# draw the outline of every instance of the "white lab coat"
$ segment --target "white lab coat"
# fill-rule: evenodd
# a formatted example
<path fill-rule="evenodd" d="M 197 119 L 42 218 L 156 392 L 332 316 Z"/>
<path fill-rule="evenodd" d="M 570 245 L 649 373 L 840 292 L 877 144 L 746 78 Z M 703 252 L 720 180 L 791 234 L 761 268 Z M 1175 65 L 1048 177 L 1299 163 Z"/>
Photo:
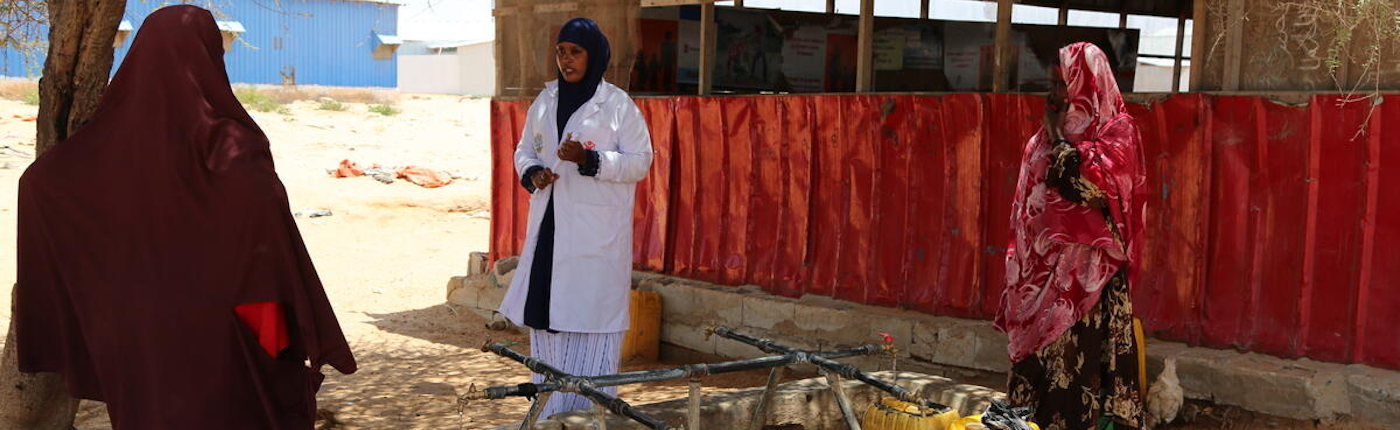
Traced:
<path fill-rule="evenodd" d="M 539 229 L 551 192 L 554 198 L 555 232 L 550 308 L 550 330 L 589 333 L 613 333 L 627 330 L 632 258 L 632 221 L 636 183 L 646 177 L 654 156 L 648 129 L 638 107 L 624 91 L 605 81 L 601 82 L 593 97 L 576 110 L 565 127 L 565 136 L 558 136 L 556 114 L 559 93 L 557 83 L 552 80 L 529 108 L 521 139 L 514 155 L 517 179 L 532 166 L 551 168 L 560 177 L 555 183 L 531 195 L 526 240 L 515 275 L 499 309 L 511 322 L 524 326 L 524 310 Z M 599 152 L 600 164 L 595 177 L 581 176 L 576 163 L 559 160 L 557 150 L 570 132 L 574 139 Z"/>

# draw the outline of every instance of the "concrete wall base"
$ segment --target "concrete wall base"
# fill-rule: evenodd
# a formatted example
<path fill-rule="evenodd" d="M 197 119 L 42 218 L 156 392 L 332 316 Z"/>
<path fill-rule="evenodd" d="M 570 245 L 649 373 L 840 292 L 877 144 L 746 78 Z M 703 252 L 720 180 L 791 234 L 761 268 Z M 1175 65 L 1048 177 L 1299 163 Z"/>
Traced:
<path fill-rule="evenodd" d="M 633 288 L 658 292 L 663 298 L 663 343 L 726 358 L 754 358 L 762 354 L 752 347 L 705 336 L 705 327 L 722 326 L 816 351 L 880 342 L 879 332 L 891 333 L 900 352 L 899 369 L 946 376 L 952 379 L 1001 387 L 1009 367 L 1005 335 L 993 329 L 990 321 L 942 317 L 911 311 L 863 305 L 814 296 L 795 299 L 770 295 L 753 286 L 727 287 L 665 275 L 634 273 Z M 1286 359 L 1260 354 L 1192 347 L 1177 343 L 1151 341 L 1148 347 L 1150 380 L 1154 380 L 1168 358 L 1176 360 L 1179 380 L 1187 398 L 1210 401 L 1262 413 L 1301 420 L 1331 420 L 1345 415 L 1382 423 L 1400 422 L 1400 372 L 1363 366 Z M 491 319 L 509 283 L 515 265 L 505 259 L 484 275 L 452 278 L 448 286 L 448 301 Z M 889 359 L 867 357 L 845 360 L 867 370 L 889 369 Z"/>

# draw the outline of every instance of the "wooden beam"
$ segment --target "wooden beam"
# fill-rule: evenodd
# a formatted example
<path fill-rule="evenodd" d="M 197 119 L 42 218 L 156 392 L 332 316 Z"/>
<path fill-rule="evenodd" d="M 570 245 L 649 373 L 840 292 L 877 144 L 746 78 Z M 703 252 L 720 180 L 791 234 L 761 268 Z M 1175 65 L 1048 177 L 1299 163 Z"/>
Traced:
<path fill-rule="evenodd" d="M 1202 77 L 1206 64 L 1206 39 L 1203 35 L 1208 33 L 1206 29 L 1208 25 L 1205 0 L 1194 0 L 1192 12 L 1193 18 L 1192 52 L 1191 57 L 1193 63 L 1189 74 L 1188 87 L 1190 91 L 1198 91 L 1203 88 Z"/>
<path fill-rule="evenodd" d="M 993 67 L 993 92 L 1006 92 L 1010 90 L 1010 58 L 1012 54 L 1012 46 L 1011 36 L 1013 0 L 998 0 L 997 19 L 995 38 L 995 57 Z"/>
<path fill-rule="evenodd" d="M 1226 91 L 1237 91 L 1240 86 L 1240 73 L 1242 65 L 1242 56 L 1244 13 L 1244 0 L 1229 0 L 1228 24 L 1226 38 L 1225 66 L 1222 89 Z"/>
<path fill-rule="evenodd" d="M 1178 18 L 1178 24 L 1173 69 L 1171 91 L 1178 94 L 1181 90 L 1180 82 L 1182 73 L 1183 63 L 1185 32 L 1187 16 L 1183 7 Z"/>
<path fill-rule="evenodd" d="M 566 3 L 540 4 L 533 7 L 534 13 L 538 14 L 547 13 L 553 13 L 572 12 L 579 9 L 579 4 L 576 2 L 568 2 Z"/>
<path fill-rule="evenodd" d="M 688 5 L 701 5 L 714 2 L 716 0 L 641 0 L 641 7 L 662 7 Z"/>
<path fill-rule="evenodd" d="M 1058 25 L 1062 27 L 1068 25 L 1068 18 L 1069 12 L 1068 1 L 1062 1 L 1058 9 Z"/>
<path fill-rule="evenodd" d="M 836 11 L 836 0 L 827 0 L 826 5 L 826 14 L 834 14 Z"/>
<path fill-rule="evenodd" d="M 504 6 L 493 9 L 493 16 L 497 17 L 514 15 L 521 12 L 546 13 L 572 12 L 580 9 L 580 2 L 564 2 L 558 3 L 540 4 L 532 6 Z M 672 0 L 673 3 L 678 0 Z"/>
<path fill-rule="evenodd" d="M 518 55 L 515 66 L 518 70 L 518 78 L 516 96 L 525 97 L 531 96 L 528 89 L 530 81 L 532 77 L 530 72 L 534 63 L 531 56 L 536 54 L 531 48 L 530 33 L 526 30 L 527 25 L 521 25 L 521 19 L 519 14 L 512 18 L 516 28 L 516 42 L 518 50 Z"/>
<path fill-rule="evenodd" d="M 873 33 L 874 15 L 873 6 L 874 0 L 860 0 L 860 9 L 858 43 L 858 65 L 856 87 L 856 92 L 868 92 L 872 90 L 873 74 Z"/>
<path fill-rule="evenodd" d="M 920 19 L 926 20 L 929 18 L 930 10 L 930 0 L 920 0 Z"/>
<path fill-rule="evenodd" d="M 713 3 L 707 3 L 701 6 L 699 81 L 698 95 L 707 96 L 711 94 L 713 87 L 714 60 L 716 48 L 716 32 L 715 7 Z"/>
<path fill-rule="evenodd" d="M 495 36 L 493 43 L 493 54 L 495 66 L 495 91 L 493 95 L 498 97 L 505 96 L 506 80 L 504 71 L 508 69 L 507 58 L 504 48 L 503 41 L 507 39 L 506 25 L 496 25 L 494 30 Z M 501 21 L 498 17 L 496 21 Z"/>

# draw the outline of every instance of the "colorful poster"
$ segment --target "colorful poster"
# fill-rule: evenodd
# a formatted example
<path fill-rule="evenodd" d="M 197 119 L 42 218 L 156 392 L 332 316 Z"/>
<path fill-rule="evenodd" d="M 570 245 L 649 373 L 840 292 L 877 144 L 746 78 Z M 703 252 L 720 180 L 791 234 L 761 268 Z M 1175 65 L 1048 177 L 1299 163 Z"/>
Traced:
<path fill-rule="evenodd" d="M 827 50 L 827 31 L 824 26 L 816 25 L 802 25 L 794 31 L 784 42 L 782 52 L 783 61 L 782 72 L 794 92 L 822 92 L 825 88 L 825 66 Z"/>
<path fill-rule="evenodd" d="M 828 33 L 827 38 L 827 55 L 825 79 L 827 92 L 853 92 L 855 88 L 855 83 L 857 68 L 857 47 L 858 39 L 856 34 Z"/>
<path fill-rule="evenodd" d="M 700 23 L 700 8 L 692 6 L 678 8 L 679 18 L 677 29 L 678 33 L 678 63 L 677 78 L 679 83 L 690 84 L 699 84 L 699 61 L 700 45 L 699 41 Z"/>
<path fill-rule="evenodd" d="M 639 23 L 641 38 L 637 46 L 638 50 L 633 67 L 630 90 L 638 92 L 676 92 L 679 41 L 677 37 L 678 31 L 677 20 L 641 19 Z"/>
<path fill-rule="evenodd" d="M 766 12 L 757 11 L 724 9 L 716 13 L 717 40 L 714 77 L 717 87 L 773 90 L 780 89 L 779 81 L 782 59 L 782 38 Z"/>

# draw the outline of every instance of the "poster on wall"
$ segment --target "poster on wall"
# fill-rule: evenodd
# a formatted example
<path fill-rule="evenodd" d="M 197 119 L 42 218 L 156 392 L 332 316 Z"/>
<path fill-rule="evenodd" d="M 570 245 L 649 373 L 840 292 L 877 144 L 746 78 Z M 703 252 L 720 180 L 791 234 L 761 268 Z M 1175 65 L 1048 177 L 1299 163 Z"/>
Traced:
<path fill-rule="evenodd" d="M 904 52 L 908 35 L 904 28 L 891 28 L 876 32 L 873 42 L 874 70 L 879 71 L 897 71 L 904 69 Z"/>
<path fill-rule="evenodd" d="M 820 25 L 802 25 L 795 30 L 784 40 L 782 52 L 782 72 L 793 92 L 822 92 L 825 88 L 825 64 L 827 56 L 827 31 L 825 27 Z"/>
<path fill-rule="evenodd" d="M 949 22 L 944 24 L 944 66 L 950 89 L 956 91 L 975 91 L 984 89 L 982 83 L 983 68 L 990 68 L 990 64 L 983 61 L 984 51 L 995 47 L 991 31 L 995 27 L 980 23 Z"/>
<path fill-rule="evenodd" d="M 679 41 L 677 37 L 679 24 L 674 20 L 644 19 L 639 20 L 641 36 L 631 78 L 630 90 L 644 92 L 675 92 L 677 88 L 677 74 Z"/>
<path fill-rule="evenodd" d="M 939 70 L 943 68 L 943 46 L 942 37 L 935 26 L 919 24 L 906 27 L 906 41 L 903 54 L 903 65 L 905 70 Z"/>
<path fill-rule="evenodd" d="M 677 24 L 678 38 L 678 51 L 677 82 L 685 84 L 699 84 L 699 59 L 700 45 L 699 41 L 700 23 L 700 8 L 692 6 L 678 7 L 678 20 Z"/>
<path fill-rule="evenodd" d="M 757 11 L 725 9 L 716 12 L 716 51 L 714 76 L 716 85 L 721 87 L 736 88 L 783 90 L 784 84 L 781 79 L 783 39 L 777 28 L 765 12 Z"/>
<path fill-rule="evenodd" d="M 855 90 L 855 83 L 857 68 L 857 51 L 858 39 L 856 34 L 850 33 L 832 33 L 827 34 L 827 54 L 825 78 L 827 92 L 851 92 Z"/>

